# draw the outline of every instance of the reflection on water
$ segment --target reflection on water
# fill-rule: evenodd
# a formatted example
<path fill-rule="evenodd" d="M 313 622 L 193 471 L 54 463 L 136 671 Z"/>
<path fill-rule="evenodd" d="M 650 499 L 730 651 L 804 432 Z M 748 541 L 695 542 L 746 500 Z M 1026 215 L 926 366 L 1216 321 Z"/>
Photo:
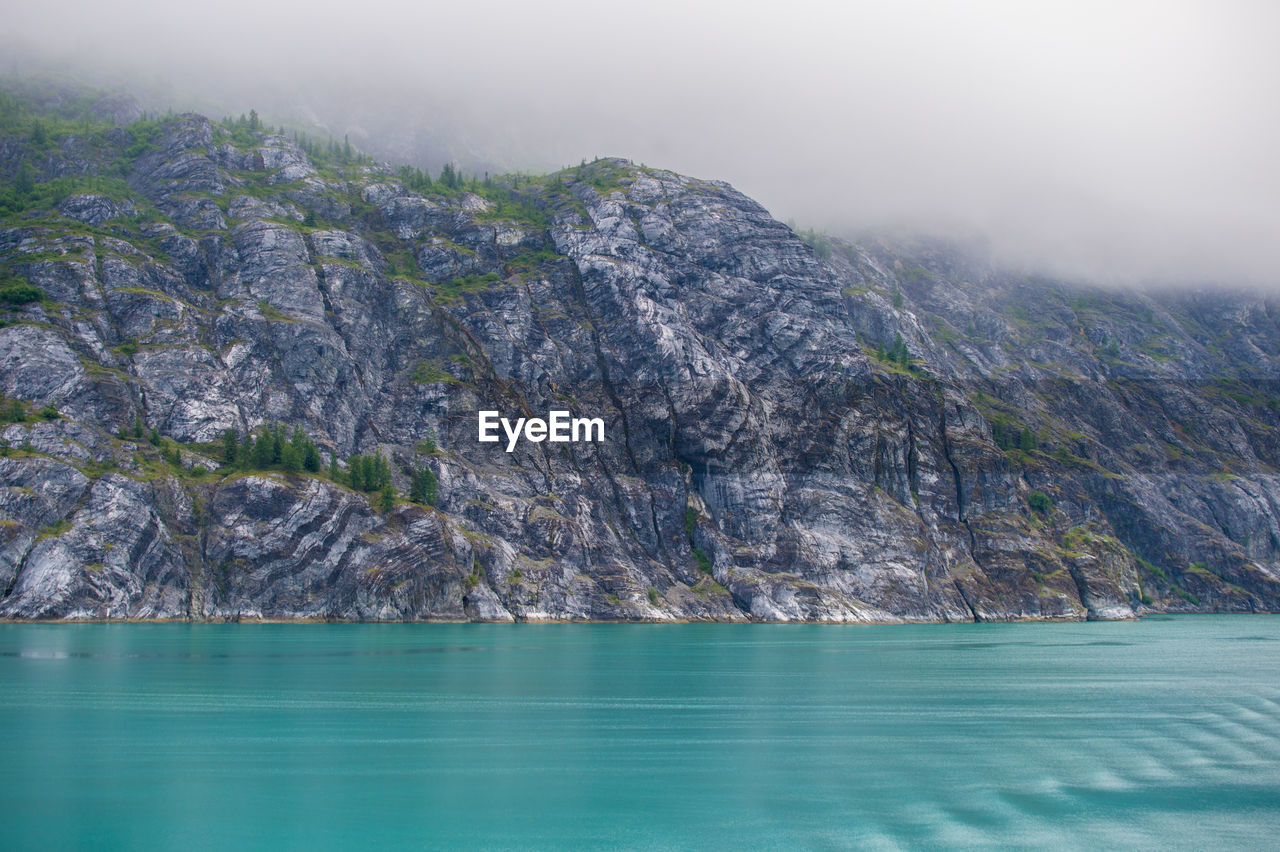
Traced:
<path fill-rule="evenodd" d="M 530 847 L 601 845 L 635 847 L 933 846 L 1270 847 L 1280 823 L 1280 619 L 1196 616 L 1115 623 L 830 627 L 754 625 L 0 625 L 0 726 L 7 738 L 0 774 L 5 846 L 344 847 L 376 845 Z"/>

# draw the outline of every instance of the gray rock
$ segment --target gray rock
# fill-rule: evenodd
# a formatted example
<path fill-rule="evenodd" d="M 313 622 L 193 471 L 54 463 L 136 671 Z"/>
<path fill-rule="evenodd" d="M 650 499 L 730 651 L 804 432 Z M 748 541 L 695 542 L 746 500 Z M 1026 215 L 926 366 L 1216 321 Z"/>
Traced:
<path fill-rule="evenodd" d="M 90 237 L 45 226 L 0 231 L 0 260 L 44 291 L 48 302 L 10 313 L 0 333 L 0 390 L 32 408 L 56 404 L 60 419 L 8 424 L 0 467 L 0 616 L 27 618 L 645 619 L 790 620 L 844 622 L 1118 618 L 1154 611 L 1260 611 L 1280 608 L 1280 325 L 1275 300 L 1248 294 L 1126 293 L 1019 277 L 931 240 L 808 245 L 731 186 L 608 160 L 481 196 L 409 193 L 382 167 L 319 173 L 292 141 L 262 134 L 244 150 L 202 117 L 170 119 L 156 149 L 134 160 L 128 183 L 168 221 L 127 225 L 88 199 L 66 206 L 112 235 Z M 430 467 L 439 482 L 435 507 L 379 502 L 319 475 L 213 470 L 224 429 L 244 433 L 275 421 L 302 428 L 326 455 L 384 454 L 402 495 L 412 468 Z M 560 408 L 605 420 L 603 443 L 494 445 L 476 442 L 477 409 L 527 417 Z M 182 444 L 180 469 L 132 433 L 136 422 Z M 325 227 L 301 227 L 309 210 Z"/>
<path fill-rule="evenodd" d="M 84 194 L 71 195 L 59 205 L 58 209 L 64 216 L 92 225 L 100 225 L 107 221 L 124 217 L 133 217 L 138 213 L 131 203 L 127 201 L 117 203 L 104 196 Z"/>

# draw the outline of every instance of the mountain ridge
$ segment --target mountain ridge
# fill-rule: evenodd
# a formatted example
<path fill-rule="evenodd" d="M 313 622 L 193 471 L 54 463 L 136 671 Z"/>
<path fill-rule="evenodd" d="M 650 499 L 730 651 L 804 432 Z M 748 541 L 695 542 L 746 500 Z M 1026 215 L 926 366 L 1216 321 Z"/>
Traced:
<path fill-rule="evenodd" d="M 307 151 L 291 137 L 187 114 L 116 125 L 61 119 L 16 101 L 4 116 L 0 171 L 10 185 L 0 235 L 1 290 L 35 286 L 42 299 L 10 302 L 0 334 L 0 376 L 10 412 L 0 505 L 0 618 L 928 621 L 1113 618 L 1163 611 L 1274 611 L 1280 598 L 1279 306 L 1264 293 L 1120 292 L 1007 273 L 934 241 L 853 243 L 795 233 L 731 186 L 606 158 L 548 175 L 447 182 L 337 151 Z M 478 409 L 541 415 L 555 407 L 606 419 L 605 444 L 503 448 L 475 442 Z M 278 422 L 299 430 L 323 460 L 318 470 L 228 462 L 218 443 L 230 428 L 240 443 Z M 353 482 L 351 458 L 385 459 L 391 497 Z M 434 500 L 401 500 L 429 470 Z"/>

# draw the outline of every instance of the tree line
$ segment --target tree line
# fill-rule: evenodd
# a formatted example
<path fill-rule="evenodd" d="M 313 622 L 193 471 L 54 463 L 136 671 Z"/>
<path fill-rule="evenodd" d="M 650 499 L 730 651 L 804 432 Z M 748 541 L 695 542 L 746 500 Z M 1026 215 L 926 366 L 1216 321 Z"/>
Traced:
<path fill-rule="evenodd" d="M 322 458 L 319 450 L 301 427 L 295 427 L 290 435 L 285 426 L 278 423 L 264 427 L 256 437 L 248 432 L 242 439 L 234 428 L 225 429 L 222 439 L 222 458 L 228 467 L 241 470 L 281 470 L 287 473 L 307 472 L 319 474 L 322 466 Z M 336 453 L 330 453 L 327 475 L 330 480 L 359 491 L 379 494 L 379 506 L 386 512 L 394 507 L 397 492 L 393 485 L 390 462 L 379 449 L 372 455 L 355 454 L 348 459 L 345 471 L 340 468 Z M 438 480 L 428 466 L 405 470 L 410 478 L 409 501 L 433 506 L 438 493 Z"/>
<path fill-rule="evenodd" d="M 468 178 L 461 170 L 454 167 L 452 163 L 445 163 L 440 172 L 439 177 L 433 180 L 430 171 L 408 165 L 400 166 L 397 173 L 399 178 L 407 189 L 417 192 L 426 192 L 434 190 L 457 190 L 468 186 L 473 191 L 492 188 L 493 182 L 486 171 L 482 181 L 473 174 Z"/>

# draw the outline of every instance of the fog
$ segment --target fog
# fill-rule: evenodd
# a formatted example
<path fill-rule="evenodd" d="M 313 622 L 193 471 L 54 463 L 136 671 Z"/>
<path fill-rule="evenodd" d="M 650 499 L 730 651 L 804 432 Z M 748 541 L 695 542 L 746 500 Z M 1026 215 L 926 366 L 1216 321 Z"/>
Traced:
<path fill-rule="evenodd" d="M 321 125 L 378 156 L 437 168 L 448 158 L 471 170 L 545 170 L 606 154 L 731 183 L 781 217 L 837 234 L 900 228 L 978 239 L 1000 260 L 1044 271 L 1116 281 L 1260 283 L 1280 288 L 1280 50 L 1280 5 L 1273 2 L 1091 2 L 896 0 L 892 2 L 673 2 L 410 3 L 380 0 L 334 5 L 235 0 L 200 6 L 139 0 L 77 3 L 29 4 L 6 10 L 8 70 L 60 67 L 103 85 L 128 85 L 154 106 L 201 109 L 216 115 L 258 109 L 266 121 Z"/>

